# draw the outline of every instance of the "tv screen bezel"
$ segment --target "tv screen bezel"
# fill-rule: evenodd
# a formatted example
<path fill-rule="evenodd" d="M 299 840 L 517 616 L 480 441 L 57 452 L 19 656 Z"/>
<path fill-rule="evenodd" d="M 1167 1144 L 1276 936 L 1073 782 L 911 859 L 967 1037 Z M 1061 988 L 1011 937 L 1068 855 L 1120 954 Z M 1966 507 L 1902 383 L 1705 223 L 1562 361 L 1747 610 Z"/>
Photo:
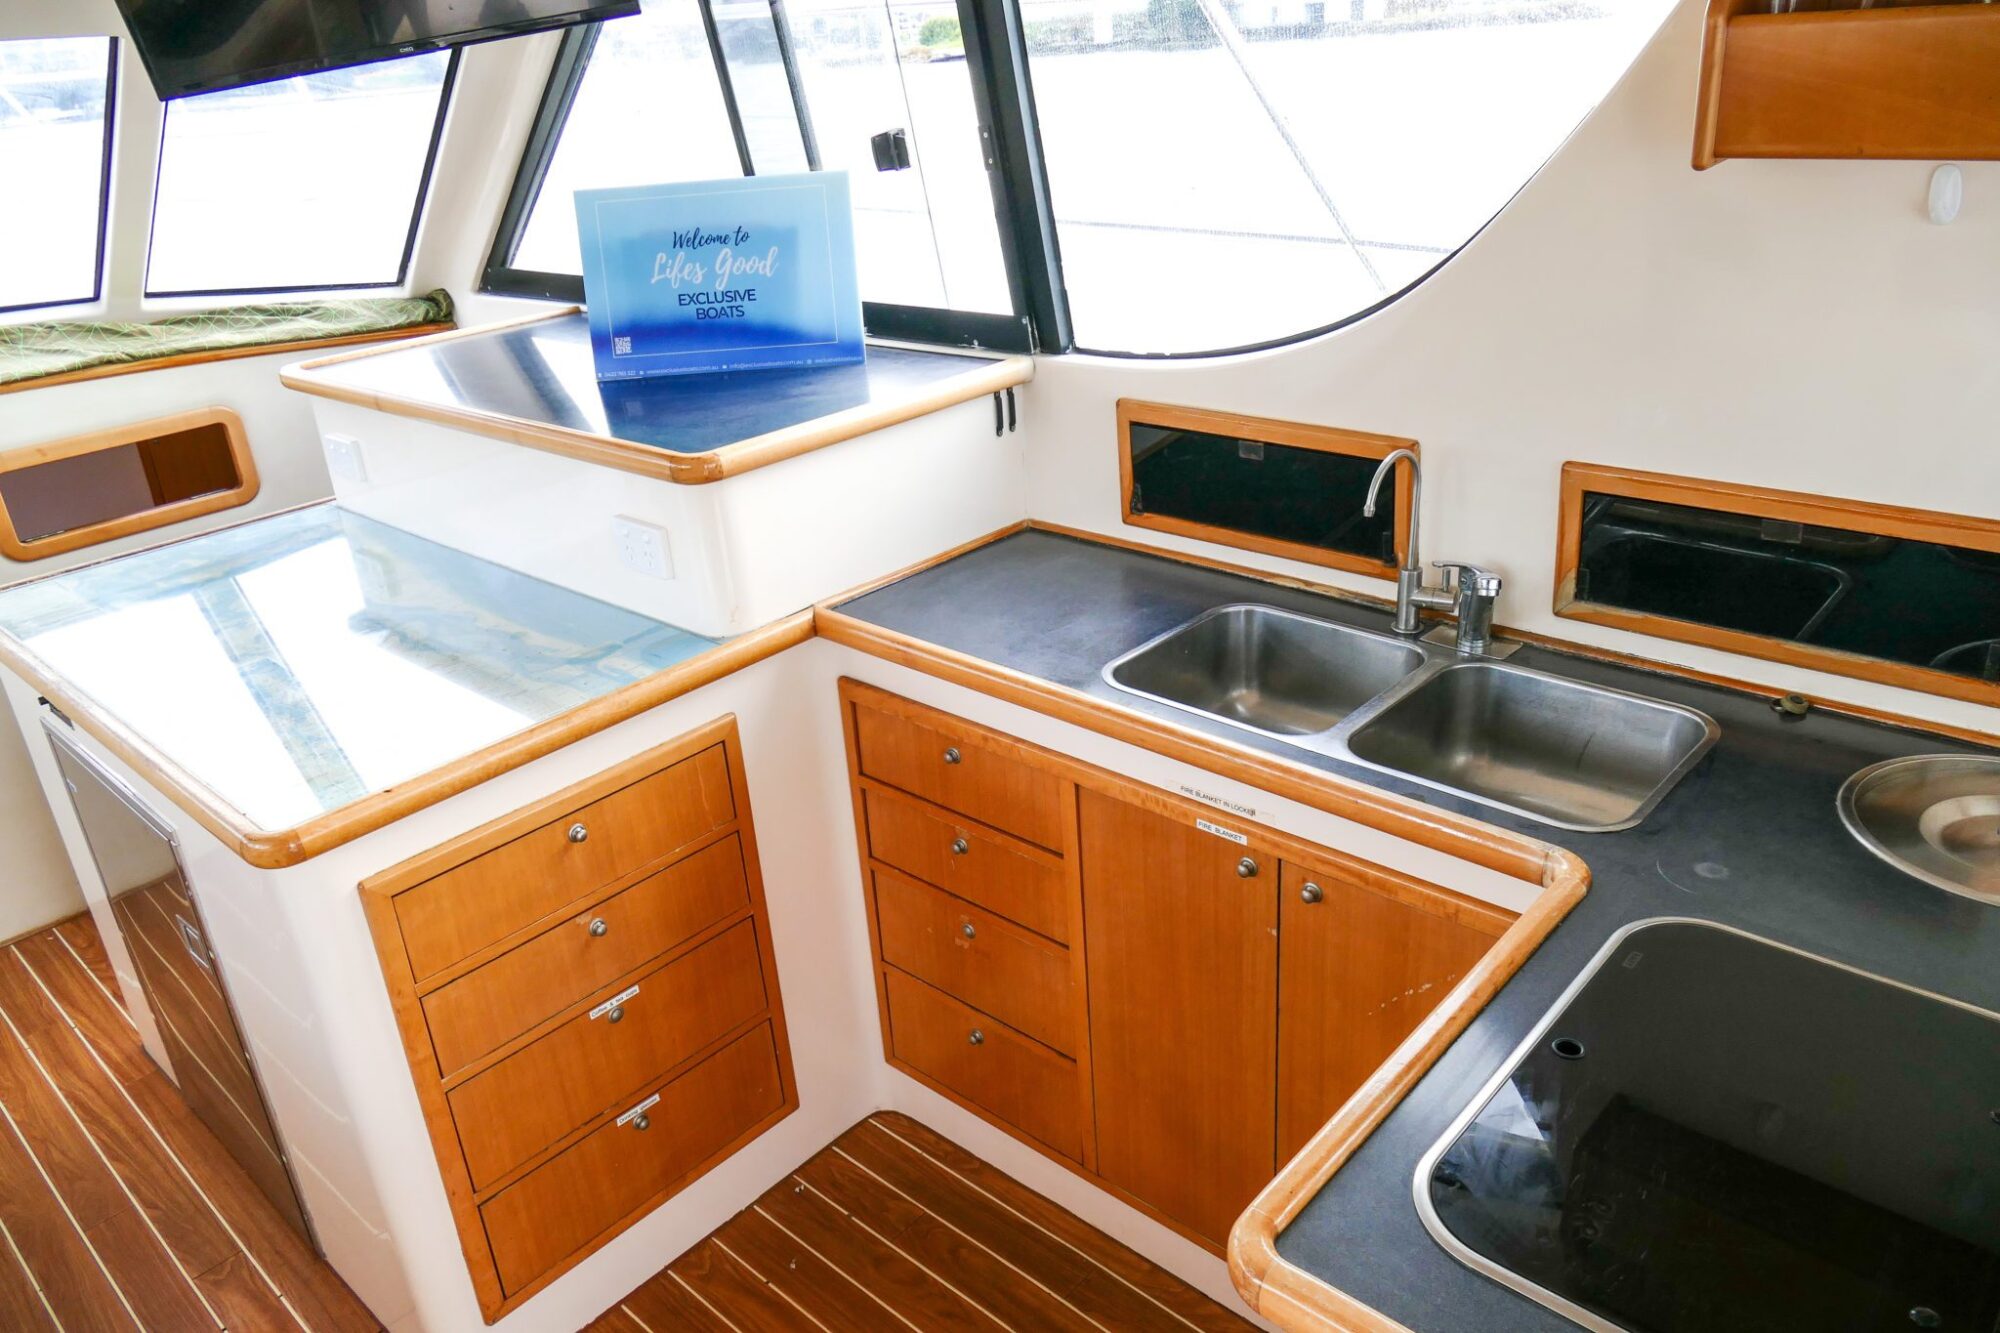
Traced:
<path fill-rule="evenodd" d="M 460 32 L 375 47 L 357 48 L 350 54 L 253 67 L 230 76 L 196 81 L 183 81 L 163 88 L 162 76 L 130 15 L 136 0 L 116 0 L 132 48 L 137 51 L 158 99 L 162 102 L 423 54 L 637 15 L 640 11 L 640 0 L 577 0 L 578 12 L 464 29 Z"/>

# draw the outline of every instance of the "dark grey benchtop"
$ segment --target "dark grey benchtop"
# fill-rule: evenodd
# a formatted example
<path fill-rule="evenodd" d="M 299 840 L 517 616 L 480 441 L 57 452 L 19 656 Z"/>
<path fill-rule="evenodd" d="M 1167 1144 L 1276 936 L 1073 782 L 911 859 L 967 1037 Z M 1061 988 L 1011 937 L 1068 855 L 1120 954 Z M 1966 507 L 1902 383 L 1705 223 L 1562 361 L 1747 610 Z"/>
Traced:
<path fill-rule="evenodd" d="M 1620 833 L 1586 834 L 1559 830 L 1116 690 L 1099 673 L 1116 656 L 1218 604 L 1259 602 L 1379 631 L 1389 618 L 1371 607 L 1039 530 L 1016 534 L 847 602 L 838 609 L 858 619 L 1073 689 L 1111 706 L 1168 719 L 1252 751 L 1266 752 L 1571 849 L 1587 862 L 1594 876 L 1586 897 L 1278 1240 L 1284 1258 L 1420 1333 L 1572 1331 L 1570 1322 L 1461 1265 L 1434 1242 L 1415 1213 L 1412 1181 L 1417 1162 L 1616 929 L 1637 920 L 1665 916 L 1710 919 L 1988 1009 L 2000 1009 L 2000 910 L 1928 886 L 1879 862 L 1848 837 L 1835 810 L 1836 791 L 1853 771 L 1888 757 L 1933 752 L 1981 753 L 1975 746 L 1822 712 L 1782 721 L 1766 698 L 1526 646 L 1512 663 L 1696 707 L 1721 724 L 1722 741 L 1639 827 Z"/>

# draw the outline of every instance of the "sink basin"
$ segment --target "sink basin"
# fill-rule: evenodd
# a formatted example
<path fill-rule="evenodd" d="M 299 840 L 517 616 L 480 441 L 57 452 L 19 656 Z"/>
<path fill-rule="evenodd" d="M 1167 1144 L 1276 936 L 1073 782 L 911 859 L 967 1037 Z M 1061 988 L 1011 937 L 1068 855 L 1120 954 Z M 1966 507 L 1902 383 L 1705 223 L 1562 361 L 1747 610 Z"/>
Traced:
<path fill-rule="evenodd" d="M 1580 831 L 1612 831 L 1636 825 L 1701 757 L 1721 734 L 1712 719 L 1692 709 L 1493 662 L 1467 662 L 1445 667 L 1359 725 L 1347 739 L 1347 750 L 1362 762 L 1550 824 Z"/>
<path fill-rule="evenodd" d="M 1960 755 L 1921 755 L 1885 761 L 1856 772 L 1842 788 L 1837 802 L 1844 824 L 1862 845 L 1894 867 L 1941 888 L 1989 903 L 2000 904 L 2000 758 Z"/>
<path fill-rule="evenodd" d="M 1424 651 L 1408 642 L 1265 606 L 1233 605 L 1216 608 L 1115 660 L 1105 670 L 1106 679 L 1118 688 L 1282 738 L 1321 734 L 1426 663 Z"/>

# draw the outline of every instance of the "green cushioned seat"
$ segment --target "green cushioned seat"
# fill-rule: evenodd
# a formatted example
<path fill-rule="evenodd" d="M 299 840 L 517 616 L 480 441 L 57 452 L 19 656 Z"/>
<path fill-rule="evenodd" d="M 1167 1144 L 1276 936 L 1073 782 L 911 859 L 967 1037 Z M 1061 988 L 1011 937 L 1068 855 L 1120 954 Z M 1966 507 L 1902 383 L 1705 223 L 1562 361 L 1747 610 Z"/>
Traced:
<path fill-rule="evenodd" d="M 219 308 L 146 322 L 53 321 L 0 326 L 0 386 L 104 366 L 133 364 L 161 358 L 376 333 L 451 321 L 454 305 L 448 293 L 440 288 L 422 296 L 303 301 Z"/>

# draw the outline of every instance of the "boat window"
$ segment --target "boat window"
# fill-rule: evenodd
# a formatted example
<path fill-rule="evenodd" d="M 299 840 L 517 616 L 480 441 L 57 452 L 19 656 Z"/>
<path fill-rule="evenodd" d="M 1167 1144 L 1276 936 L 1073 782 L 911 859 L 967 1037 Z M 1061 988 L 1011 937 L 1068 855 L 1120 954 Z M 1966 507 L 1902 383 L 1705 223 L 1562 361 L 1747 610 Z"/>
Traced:
<path fill-rule="evenodd" d="M 456 63 L 453 53 L 434 52 L 170 101 L 166 106 L 146 286 L 148 296 L 400 286 L 405 280 Z"/>
<path fill-rule="evenodd" d="M 110 37 L 0 39 L 0 178 L 9 202 L 0 209 L 0 311 L 94 301 L 100 296 L 117 46 Z"/>
<path fill-rule="evenodd" d="M 1076 346 L 1126 353 L 1195 353 L 1258 345 L 1326 329 L 1395 297 L 1449 257 L 1501 209 L 1606 92 L 1665 16 L 1669 0 L 1148 0 L 1086 0 L 1058 7 L 1025 6 L 1025 39 Z"/>
<path fill-rule="evenodd" d="M 850 173 L 860 283 L 869 333 L 1025 349 L 1028 335 L 1013 294 L 991 174 L 982 148 L 974 79 L 957 19 L 933 5 L 889 0 L 752 0 L 721 7 L 692 0 L 646 0 L 641 15 L 581 28 L 564 40 L 482 284 L 488 291 L 582 300 L 573 193 L 576 189 L 825 169 Z"/>

